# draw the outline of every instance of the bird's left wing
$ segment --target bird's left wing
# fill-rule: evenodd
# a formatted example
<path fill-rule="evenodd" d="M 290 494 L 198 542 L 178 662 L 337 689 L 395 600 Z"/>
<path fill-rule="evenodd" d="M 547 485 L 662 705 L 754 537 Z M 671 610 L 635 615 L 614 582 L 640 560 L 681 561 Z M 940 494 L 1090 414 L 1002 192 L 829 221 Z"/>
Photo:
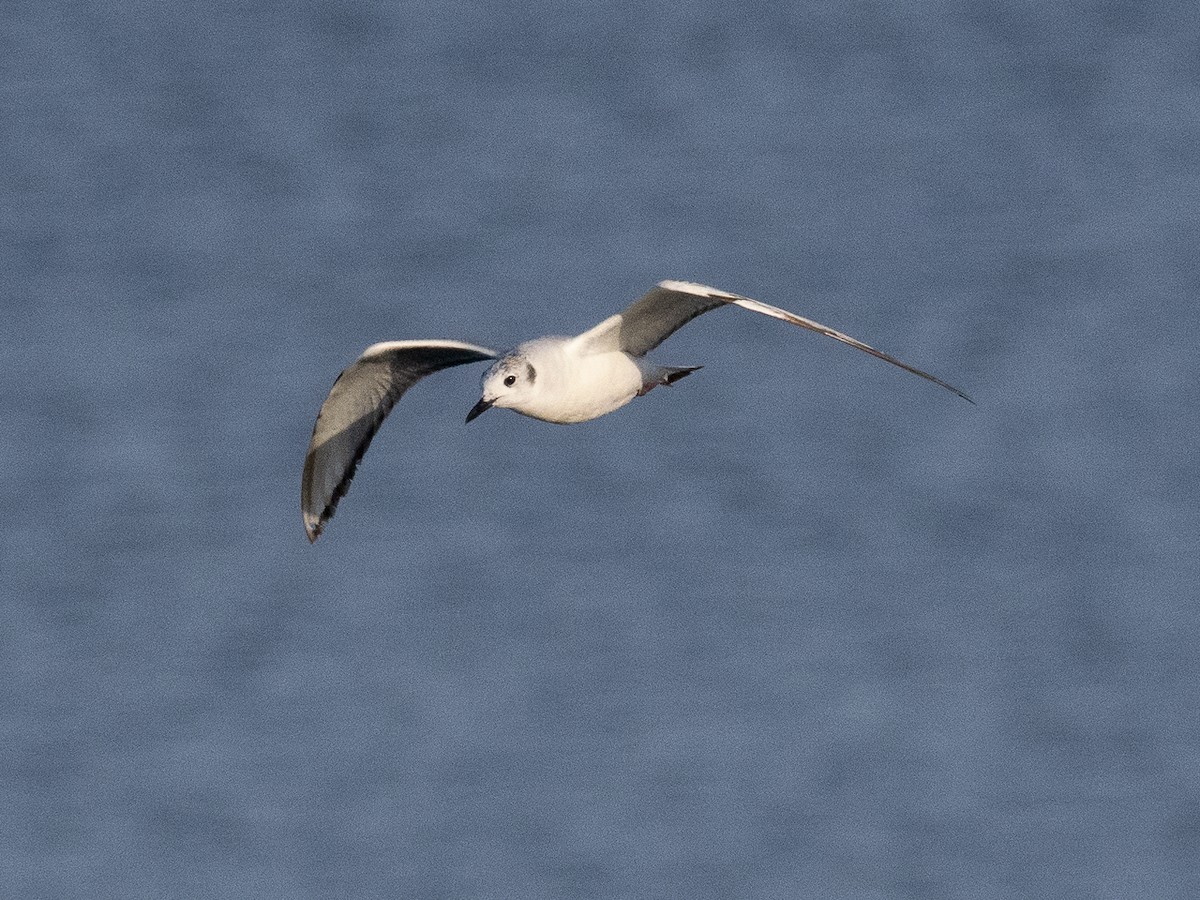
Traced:
<path fill-rule="evenodd" d="M 442 340 L 384 342 L 372 345 L 350 366 L 339 375 L 318 414 L 303 469 L 301 503 L 305 528 L 310 542 L 315 541 L 348 489 L 357 467 L 379 427 L 396 402 L 418 380 L 441 369 L 495 358 L 497 354 L 489 349 L 461 342 Z"/>

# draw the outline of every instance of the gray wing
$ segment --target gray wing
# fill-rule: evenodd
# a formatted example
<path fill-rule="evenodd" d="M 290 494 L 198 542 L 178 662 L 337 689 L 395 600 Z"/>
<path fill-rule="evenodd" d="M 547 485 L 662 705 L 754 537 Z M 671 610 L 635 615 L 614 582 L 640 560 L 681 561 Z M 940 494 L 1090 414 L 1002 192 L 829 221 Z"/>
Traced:
<path fill-rule="evenodd" d="M 678 329 L 703 313 L 725 305 L 736 305 L 830 337 L 932 382 L 973 403 L 970 397 L 959 389 L 927 373 L 834 329 L 774 306 L 702 285 L 679 281 L 663 281 L 620 313 L 607 319 L 575 339 L 581 346 L 592 352 L 623 351 L 639 358 L 659 345 Z"/>
<path fill-rule="evenodd" d="M 315 542 L 348 489 L 357 467 L 376 432 L 396 402 L 418 380 L 441 369 L 495 358 L 497 354 L 489 349 L 461 342 L 429 340 L 386 342 L 372 345 L 350 366 L 339 375 L 318 414 L 303 469 L 301 503 L 305 528 L 310 542 Z"/>

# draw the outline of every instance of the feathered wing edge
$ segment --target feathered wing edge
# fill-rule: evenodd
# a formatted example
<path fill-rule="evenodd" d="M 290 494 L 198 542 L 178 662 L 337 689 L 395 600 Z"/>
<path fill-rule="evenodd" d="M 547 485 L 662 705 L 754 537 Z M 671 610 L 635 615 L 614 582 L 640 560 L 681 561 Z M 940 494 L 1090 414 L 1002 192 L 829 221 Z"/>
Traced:
<path fill-rule="evenodd" d="M 575 339 L 580 344 L 597 352 L 621 350 L 638 358 L 655 348 L 681 327 L 704 313 L 724 305 L 736 305 L 830 337 L 927 380 L 972 403 L 972 398 L 958 388 L 928 373 L 841 332 L 783 309 L 745 297 L 703 285 L 686 282 L 669 280 L 663 281 L 620 313 L 610 317 Z"/>
<path fill-rule="evenodd" d="M 301 507 L 306 533 L 310 542 L 316 541 L 347 491 L 359 464 L 377 431 L 395 404 L 409 388 L 422 378 L 442 369 L 496 358 L 497 354 L 490 349 L 456 341 L 425 340 L 385 342 L 373 345 L 338 376 L 318 414 L 303 468 L 301 492 Z"/>

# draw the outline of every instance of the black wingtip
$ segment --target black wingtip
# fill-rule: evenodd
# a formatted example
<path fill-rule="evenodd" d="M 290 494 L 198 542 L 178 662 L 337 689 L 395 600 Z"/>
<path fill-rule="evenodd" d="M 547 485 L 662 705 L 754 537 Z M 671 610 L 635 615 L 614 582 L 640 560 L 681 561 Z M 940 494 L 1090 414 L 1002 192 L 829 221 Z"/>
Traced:
<path fill-rule="evenodd" d="M 937 383 L 946 388 L 958 396 L 972 405 L 977 405 L 975 400 L 963 391 L 944 382 L 938 381 Z"/>
<path fill-rule="evenodd" d="M 324 528 L 325 522 L 321 520 L 313 521 L 308 521 L 306 516 L 305 527 L 305 534 L 310 544 L 315 543 L 322 533 Z"/>
<path fill-rule="evenodd" d="M 891 362 L 899 367 L 919 376 L 954 394 L 973 405 L 977 405 L 975 400 L 962 390 L 928 373 L 880 353 L 873 353 L 886 361 Z"/>

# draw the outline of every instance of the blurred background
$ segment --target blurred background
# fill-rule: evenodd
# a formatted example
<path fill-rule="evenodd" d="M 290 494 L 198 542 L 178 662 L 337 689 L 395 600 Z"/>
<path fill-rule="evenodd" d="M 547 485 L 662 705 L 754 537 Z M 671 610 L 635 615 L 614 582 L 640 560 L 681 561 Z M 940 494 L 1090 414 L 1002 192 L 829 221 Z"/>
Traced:
<path fill-rule="evenodd" d="M 797 898 L 1195 897 L 1200 894 L 1200 779 L 1196 295 L 1200 285 L 1200 13 L 1181 2 L 550 3 L 8 2 L 0 36 L 0 416 L 0 883 L 11 897 Z M 340 369 L 378 339 L 453 338 L 504 348 L 536 334 L 581 332 L 665 278 L 703 281 L 814 317 L 963 387 L 977 406 L 834 342 L 734 308 L 705 315 L 656 351 L 656 360 L 705 370 L 599 421 L 563 428 L 497 412 L 464 427 L 482 367 L 452 369 L 415 387 L 384 426 L 324 538 L 309 547 L 299 513 L 300 470 L 316 411 Z"/>

